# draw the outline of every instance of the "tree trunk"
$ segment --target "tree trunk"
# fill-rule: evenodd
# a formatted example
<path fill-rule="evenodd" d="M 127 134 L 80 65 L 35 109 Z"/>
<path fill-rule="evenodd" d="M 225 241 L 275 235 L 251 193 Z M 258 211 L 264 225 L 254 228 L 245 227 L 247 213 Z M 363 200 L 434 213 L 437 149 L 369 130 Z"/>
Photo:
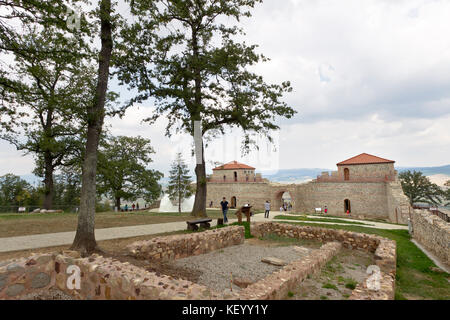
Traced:
<path fill-rule="evenodd" d="M 192 210 L 191 215 L 197 217 L 206 217 L 206 198 L 207 192 L 206 177 L 206 173 L 204 157 L 204 153 L 203 140 L 202 143 L 202 164 L 197 164 L 195 170 L 197 182 L 196 180 L 196 191 L 194 205 Z"/>
<path fill-rule="evenodd" d="M 45 191 L 44 194 L 44 200 L 43 205 L 44 209 L 48 210 L 52 209 L 54 193 L 54 187 L 53 170 L 52 159 L 47 156 L 44 156 L 45 165 L 44 180 Z"/>
<path fill-rule="evenodd" d="M 121 199 L 120 197 L 116 197 L 115 206 L 116 206 L 118 211 L 120 212 Z"/>
<path fill-rule="evenodd" d="M 88 126 L 85 157 L 83 163 L 82 184 L 80 202 L 80 210 L 76 235 L 73 243 L 71 249 L 80 251 L 84 255 L 91 253 L 97 249 L 95 237 L 95 215 L 96 193 L 96 181 L 98 146 L 104 118 L 105 110 L 105 103 L 108 84 L 111 55 L 113 45 L 112 40 L 111 7 L 111 0 L 102 0 L 100 4 L 101 36 L 101 50 L 99 56 L 98 78 L 95 99 L 92 106 L 88 110 Z"/>
<path fill-rule="evenodd" d="M 180 214 L 181 212 L 181 205 L 183 198 L 182 200 L 181 191 L 181 184 L 180 180 L 181 174 L 179 169 L 178 174 L 178 210 Z"/>

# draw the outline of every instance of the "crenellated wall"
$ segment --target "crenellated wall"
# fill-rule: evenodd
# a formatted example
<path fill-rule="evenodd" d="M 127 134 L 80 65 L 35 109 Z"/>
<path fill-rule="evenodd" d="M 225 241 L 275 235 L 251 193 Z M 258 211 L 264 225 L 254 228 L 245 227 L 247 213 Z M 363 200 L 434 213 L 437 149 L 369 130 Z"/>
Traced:
<path fill-rule="evenodd" d="M 278 212 L 282 202 L 281 197 L 284 192 L 289 192 L 292 199 L 293 211 L 304 213 L 315 213 L 315 208 L 323 208 L 327 206 L 329 215 L 346 216 L 345 200 L 349 200 L 351 209 L 351 216 L 357 218 L 368 218 L 388 220 L 395 223 L 407 224 L 408 219 L 411 208 L 408 198 L 404 195 L 403 191 L 392 164 L 380 164 L 374 165 L 350 166 L 355 176 L 350 175 L 350 181 L 344 181 L 341 170 L 330 175 L 324 173 L 320 179 L 300 184 L 283 184 L 267 182 L 248 183 L 244 182 L 222 183 L 207 182 L 207 204 L 213 203 L 213 207 L 219 207 L 220 202 L 224 196 L 231 203 L 231 198 L 236 198 L 236 206 L 240 207 L 247 203 L 251 204 L 254 209 L 263 210 L 266 200 L 271 201 L 271 211 Z"/>

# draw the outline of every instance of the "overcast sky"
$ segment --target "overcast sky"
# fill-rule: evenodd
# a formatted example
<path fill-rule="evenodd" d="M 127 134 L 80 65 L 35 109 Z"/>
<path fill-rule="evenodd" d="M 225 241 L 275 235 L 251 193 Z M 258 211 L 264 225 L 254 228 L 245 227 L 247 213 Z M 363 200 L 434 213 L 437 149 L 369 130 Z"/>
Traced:
<path fill-rule="evenodd" d="M 261 139 L 261 150 L 245 158 L 239 154 L 238 131 L 216 141 L 207 153 L 207 160 L 219 162 L 242 161 L 259 169 L 320 168 L 334 169 L 336 163 L 363 152 L 394 160 L 397 166 L 434 166 L 450 164 L 450 18 L 450 0 L 266 0 L 253 10 L 253 17 L 243 21 L 247 43 L 259 44 L 259 51 L 269 57 L 271 61 L 257 67 L 257 72 L 263 75 L 267 82 L 291 81 L 294 91 L 286 97 L 286 101 L 299 112 L 294 119 L 279 121 L 281 129 L 275 136 L 275 146 L 269 146 Z M 140 124 L 140 120 L 151 113 L 153 104 L 149 103 L 128 110 L 126 118 L 106 120 L 113 134 L 150 137 L 157 152 L 152 167 L 166 172 L 177 151 L 182 150 L 190 160 L 189 147 L 192 140 L 188 137 L 175 137 L 170 140 L 164 136 L 165 122 L 161 121 L 155 125 Z M 5 142 L 0 142 L 0 173 L 29 174 L 34 166 L 32 156 L 23 156 Z"/>

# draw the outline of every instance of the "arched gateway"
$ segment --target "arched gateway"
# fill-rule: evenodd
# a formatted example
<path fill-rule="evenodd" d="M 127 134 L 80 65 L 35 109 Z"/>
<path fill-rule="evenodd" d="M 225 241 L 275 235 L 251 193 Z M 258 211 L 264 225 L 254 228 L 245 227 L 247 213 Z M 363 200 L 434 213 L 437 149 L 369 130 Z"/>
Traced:
<path fill-rule="evenodd" d="M 410 207 L 408 198 L 404 195 L 394 165 L 394 161 L 364 153 L 348 159 L 337 164 L 337 171 L 323 172 L 311 181 L 291 184 L 276 183 L 263 178 L 260 173 L 255 173 L 256 168 L 234 161 L 224 164 L 213 169 L 213 174 L 208 177 L 207 184 L 207 202 L 219 203 L 224 196 L 229 200 L 231 206 L 239 206 L 248 203 L 256 210 L 264 210 L 264 205 L 268 199 L 271 204 L 271 211 L 278 211 L 284 203 L 291 204 L 293 212 L 302 213 L 314 213 L 317 208 L 323 209 L 327 207 L 327 213 L 331 215 L 345 215 L 347 210 L 356 216 L 361 217 L 384 219 L 400 223 L 407 223 L 408 213 Z M 400 208 L 396 213 L 396 208 Z"/>

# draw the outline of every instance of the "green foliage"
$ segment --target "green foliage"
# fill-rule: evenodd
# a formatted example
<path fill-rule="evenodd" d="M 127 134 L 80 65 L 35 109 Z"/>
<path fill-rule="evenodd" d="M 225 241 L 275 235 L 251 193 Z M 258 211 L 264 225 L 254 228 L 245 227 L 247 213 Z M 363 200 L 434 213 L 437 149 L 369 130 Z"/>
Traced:
<path fill-rule="evenodd" d="M 39 200 L 39 196 L 30 184 L 18 176 L 11 174 L 7 174 L 0 177 L 0 206 L 3 206 L 7 207 L 11 206 L 25 206 L 32 205 L 36 204 Z"/>
<path fill-rule="evenodd" d="M 170 172 L 168 188 L 167 192 L 171 200 L 177 203 L 179 208 L 179 212 L 181 212 L 181 204 L 183 200 L 191 196 L 193 193 L 191 186 L 192 181 L 190 177 L 189 170 L 182 157 L 182 153 L 178 153 L 176 159 L 172 165 Z"/>
<path fill-rule="evenodd" d="M 161 116 L 168 120 L 166 135 L 170 136 L 173 132 L 194 135 L 194 121 L 201 121 L 202 134 L 201 147 L 207 147 L 204 142 L 224 133 L 227 128 L 239 128 L 244 132 L 243 149 L 247 152 L 251 145 L 255 146 L 254 134 L 266 135 L 271 142 L 270 132 L 280 128 L 276 123 L 276 117 L 290 118 L 295 114 L 294 110 L 281 101 L 284 94 L 292 90 L 289 81 L 278 84 L 267 84 L 262 77 L 250 71 L 254 65 L 268 60 L 264 56 L 256 52 L 256 45 L 250 45 L 236 40 L 244 34 L 238 26 L 225 26 L 221 21 L 240 22 L 241 17 L 250 17 L 249 10 L 262 0 L 231 0 L 227 1 L 195 0 L 180 1 L 176 0 L 135 0 L 130 2 L 133 21 L 124 27 L 116 44 L 118 49 L 114 61 L 117 70 L 116 75 L 122 84 L 127 84 L 130 89 L 138 89 L 139 93 L 130 100 L 130 104 L 142 102 L 152 98 L 155 102 L 156 111 L 146 121 L 153 123 Z M 198 187 L 192 215 L 205 216 L 206 205 L 205 158 L 202 163 L 197 165 L 196 172 Z"/>
<path fill-rule="evenodd" d="M 353 279 L 347 279 L 347 281 L 345 285 L 346 288 L 353 290 L 355 289 L 358 283 Z"/>
<path fill-rule="evenodd" d="M 418 202 L 422 202 L 432 204 L 438 204 L 442 202 L 443 191 L 439 187 L 439 186 L 433 183 L 425 176 L 421 172 L 413 171 L 406 171 L 399 174 L 399 179 L 400 179 L 403 191 L 408 198 L 410 199 L 410 203 L 413 204 Z"/>
<path fill-rule="evenodd" d="M 236 26 L 226 26 L 221 23 L 222 18 L 239 21 L 241 17 L 250 17 L 249 9 L 261 1 L 252 0 L 212 1 L 208 0 L 188 1 L 164 0 L 150 2 L 139 0 L 134 0 L 132 6 L 132 12 L 137 20 L 136 23 L 128 25 L 121 34 L 123 40 L 117 45 L 123 55 L 117 55 L 118 78 L 133 88 L 139 88 L 141 93 L 131 102 L 142 101 L 152 97 L 157 101 L 157 112 L 148 121 L 154 121 L 163 114 L 170 121 L 166 131 L 169 136 L 173 126 L 177 125 L 177 131 L 185 131 L 193 134 L 193 120 L 202 120 L 203 135 L 208 131 L 224 133 L 224 126 L 239 127 L 246 133 L 244 144 L 249 145 L 253 140 L 246 134 L 250 131 L 264 133 L 279 128 L 274 122 L 274 116 L 292 117 L 296 112 L 280 100 L 285 92 L 292 91 L 289 82 L 285 82 L 280 85 L 266 84 L 262 77 L 249 71 L 249 67 L 268 60 L 262 55 L 255 52 L 256 45 L 249 46 L 244 43 L 235 42 L 234 38 L 243 34 L 242 30 Z"/>
<path fill-rule="evenodd" d="M 338 290 L 337 286 L 331 283 L 326 283 L 322 285 L 322 288 L 329 289 Z"/>
<path fill-rule="evenodd" d="M 59 168 L 80 161 L 84 129 L 85 115 L 84 108 L 91 104 L 94 94 L 96 73 L 92 66 L 93 58 L 84 37 L 89 27 L 83 18 L 79 30 L 69 28 L 67 22 L 68 14 L 67 5 L 82 1 L 54 1 L 14 1 L 0 5 L 7 13 L 0 18 L 3 21 L 14 22 L 17 28 L 12 28 L 6 23 L 0 23 L 0 51 L 11 63 L 0 65 L 0 96 L 2 103 L 0 110 L 0 138 L 9 142 L 25 154 L 32 154 L 36 160 L 35 174 L 44 178 L 46 199 L 45 207 L 50 207 L 53 194 L 53 172 Z"/>
<path fill-rule="evenodd" d="M 98 193 L 104 195 L 112 197 L 116 202 L 116 206 L 120 206 L 120 200 L 124 199 L 129 201 L 133 201 L 140 197 L 151 203 L 159 197 L 161 193 L 161 187 L 157 182 L 164 175 L 160 172 L 155 170 L 147 169 L 146 166 L 152 162 L 151 155 L 154 151 L 150 144 L 150 140 L 140 137 L 132 137 L 120 136 L 116 137 L 110 136 L 103 140 L 98 157 Z"/>
<path fill-rule="evenodd" d="M 448 186 L 447 190 L 443 191 L 444 193 L 444 197 L 446 201 L 446 205 L 449 206 L 450 206 L 450 180 L 448 181 L 444 184 L 447 188 Z"/>
<path fill-rule="evenodd" d="M 396 288 L 395 299 L 405 299 L 410 296 L 416 299 L 447 300 L 450 295 L 450 284 L 448 281 L 449 273 L 436 273 L 430 271 L 430 267 L 436 267 L 432 260 L 429 259 L 415 244 L 410 241 L 410 236 L 407 230 L 388 230 L 378 229 L 356 226 L 346 226 L 330 225 L 315 223 L 300 223 L 295 224 L 342 230 L 346 230 L 370 234 L 374 234 L 397 241 L 396 242 L 397 248 L 397 261 Z"/>
<path fill-rule="evenodd" d="M 70 206 L 74 206 L 75 207 L 80 205 L 81 179 L 81 173 L 75 168 L 73 167 L 69 169 L 65 168 L 59 174 L 55 176 L 55 186 L 54 205 Z"/>

